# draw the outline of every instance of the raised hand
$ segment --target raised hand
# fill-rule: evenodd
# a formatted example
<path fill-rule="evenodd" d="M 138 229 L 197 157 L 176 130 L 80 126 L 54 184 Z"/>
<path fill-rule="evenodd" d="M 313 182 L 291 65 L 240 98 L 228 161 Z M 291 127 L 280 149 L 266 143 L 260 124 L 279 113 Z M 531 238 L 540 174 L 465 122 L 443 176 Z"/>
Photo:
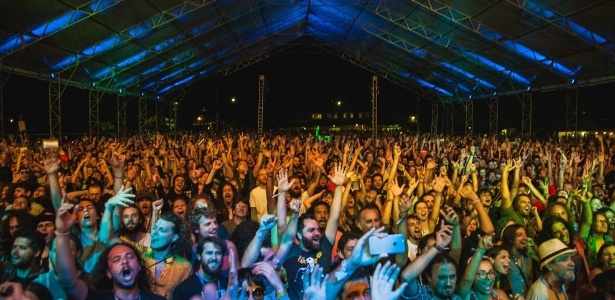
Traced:
<path fill-rule="evenodd" d="M 350 256 L 347 261 L 346 269 L 353 271 L 363 266 L 368 266 L 372 265 L 377 262 L 379 258 L 382 258 L 387 256 L 386 252 L 378 256 L 372 256 L 366 248 L 366 243 L 368 239 L 372 236 L 385 236 L 386 234 L 383 227 L 377 228 L 379 229 L 373 228 L 358 239 Z"/>
<path fill-rule="evenodd" d="M 446 225 L 442 219 L 441 223 L 441 227 L 439 231 L 435 233 L 436 240 L 436 244 L 443 248 L 448 246 L 452 240 L 452 236 L 453 230 L 451 225 Z"/>
<path fill-rule="evenodd" d="M 395 283 L 397 278 L 400 273 L 400 269 L 395 264 L 391 264 L 388 260 L 384 265 L 384 266 L 379 263 L 376 267 L 372 277 L 371 278 L 371 299 L 387 299 L 394 300 L 399 298 L 404 290 L 408 282 L 405 282 L 399 286 L 396 290 L 393 290 Z"/>
<path fill-rule="evenodd" d="M 322 277 L 323 269 L 319 265 L 315 265 L 311 274 L 308 269 L 303 275 L 303 286 L 304 294 L 302 299 L 305 300 L 322 299 L 326 299 L 326 287 L 328 280 L 329 275 Z"/>
<path fill-rule="evenodd" d="M 459 218 L 457 214 L 452 207 L 445 205 L 444 205 L 442 209 L 441 208 L 440 213 L 446 222 L 451 225 L 455 226 L 459 224 Z"/>
<path fill-rule="evenodd" d="M 123 186 L 118 192 L 105 203 L 105 207 L 109 209 L 112 209 L 117 206 L 128 207 L 130 203 L 131 204 L 134 204 L 134 201 L 135 195 L 130 193 L 132 189 L 130 186 L 129 188 L 125 190 Z"/>
<path fill-rule="evenodd" d="M 288 179 L 288 170 L 286 169 L 280 169 L 277 175 L 278 187 L 278 193 L 285 192 L 289 190 L 292 186 L 295 180 L 296 179 L 294 179 L 289 182 Z"/>
<path fill-rule="evenodd" d="M 77 221 L 77 213 L 80 208 L 80 205 L 75 205 L 68 203 L 63 203 L 60 207 L 57 212 L 55 223 L 56 228 L 56 232 L 63 234 L 68 233 L 73 226 Z"/>
<path fill-rule="evenodd" d="M 301 206 L 302 203 L 300 199 L 293 199 L 289 204 L 291 211 L 292 211 L 296 214 L 299 214 Z M 343 213 L 342 215 L 344 215 Z"/>
<path fill-rule="evenodd" d="M 49 155 L 44 161 L 43 163 L 45 170 L 48 175 L 51 174 L 57 173 L 59 171 L 61 162 L 57 155 Z"/>
<path fill-rule="evenodd" d="M 271 230 L 276 223 L 277 222 L 277 218 L 275 218 L 275 216 L 267 214 L 265 214 L 261 216 L 261 217 L 259 225 L 259 230 L 267 231 Z"/>
<path fill-rule="evenodd" d="M 163 199 L 159 199 L 157 200 L 152 202 L 152 208 L 154 213 L 157 213 L 161 211 L 164 203 L 164 201 Z"/>
<path fill-rule="evenodd" d="M 336 166 L 335 167 L 335 172 L 334 176 L 328 175 L 330 176 L 328 176 L 332 183 L 333 183 L 337 186 L 341 186 L 344 184 L 345 178 L 346 168 L 340 164 Z"/>
<path fill-rule="evenodd" d="M 493 246 L 493 240 L 492 242 L 493 237 L 492 235 L 488 235 L 482 236 L 479 234 L 479 238 L 478 249 L 487 250 L 491 249 Z"/>

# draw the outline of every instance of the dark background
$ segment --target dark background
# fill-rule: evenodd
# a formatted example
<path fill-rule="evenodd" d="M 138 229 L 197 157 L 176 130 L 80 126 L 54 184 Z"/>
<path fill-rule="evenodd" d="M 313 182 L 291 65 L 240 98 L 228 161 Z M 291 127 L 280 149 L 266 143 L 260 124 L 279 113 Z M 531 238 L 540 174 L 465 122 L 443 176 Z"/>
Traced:
<path fill-rule="evenodd" d="M 191 125 L 200 114 L 208 120 L 215 120 L 217 110 L 221 122 L 236 129 L 257 129 L 258 75 L 264 74 L 266 83 L 264 113 L 264 129 L 316 125 L 310 119 L 312 113 L 349 112 L 367 112 L 371 112 L 371 73 L 334 55 L 326 53 L 292 51 L 277 55 L 226 76 L 218 75 L 206 78 L 192 84 L 180 100 L 178 113 L 179 129 L 194 129 Z M 49 132 L 49 112 L 48 83 L 42 81 L 13 74 L 9 76 L 5 73 L 4 100 L 5 134 L 16 133 L 18 116 L 23 115 L 30 133 L 44 135 Z M 417 94 L 379 77 L 378 124 L 397 124 L 404 127 L 415 126 L 408 121 L 410 115 L 418 115 L 420 131 L 429 131 L 431 115 L 431 99 L 418 99 Z M 578 130 L 610 131 L 615 128 L 615 83 L 597 86 L 578 88 Z M 532 131 L 536 133 L 550 133 L 564 130 L 566 126 L 566 90 L 533 94 L 533 114 Z M 88 91 L 67 86 L 62 97 L 62 134 L 76 134 L 88 132 Z M 514 97 L 499 97 L 499 129 L 514 128 L 521 129 L 521 107 L 519 99 Z M 485 100 L 476 100 L 474 107 L 474 133 L 488 133 L 489 122 L 488 107 Z M 116 95 L 105 95 L 100 104 L 100 121 L 117 125 L 116 104 Z M 138 100 L 130 99 L 127 110 L 127 128 L 129 132 L 138 132 Z M 455 130 L 462 134 L 465 120 L 462 107 L 458 105 L 454 116 Z M 169 116 L 169 104 L 159 103 L 158 115 Z M 347 121 L 370 127 L 371 119 L 355 120 Z M 156 113 L 153 100 L 148 107 L 148 115 L 152 117 Z M 216 91 L 218 95 L 218 109 L 216 109 Z M 339 107 L 335 104 L 338 100 L 342 103 Z M 440 109 L 440 120 L 444 115 Z M 236 102 L 230 102 L 234 96 Z"/>

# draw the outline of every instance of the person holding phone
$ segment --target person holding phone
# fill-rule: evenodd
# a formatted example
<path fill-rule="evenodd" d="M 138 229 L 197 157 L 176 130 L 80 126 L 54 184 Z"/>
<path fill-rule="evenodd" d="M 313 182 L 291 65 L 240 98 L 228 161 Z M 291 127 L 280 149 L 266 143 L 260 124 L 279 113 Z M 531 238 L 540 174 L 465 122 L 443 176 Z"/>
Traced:
<path fill-rule="evenodd" d="M 445 248 L 449 245 L 452 239 L 453 229 L 451 225 L 446 225 L 442 220 L 440 230 L 435 233 L 436 243 L 430 248 L 405 267 L 401 274 L 401 280 L 408 283 L 402 295 L 404 299 L 441 299 L 462 300 L 459 296 L 454 293 L 457 280 L 457 264 L 454 258 L 447 254 Z M 419 283 L 418 278 L 424 270 L 428 285 L 424 286 Z"/>

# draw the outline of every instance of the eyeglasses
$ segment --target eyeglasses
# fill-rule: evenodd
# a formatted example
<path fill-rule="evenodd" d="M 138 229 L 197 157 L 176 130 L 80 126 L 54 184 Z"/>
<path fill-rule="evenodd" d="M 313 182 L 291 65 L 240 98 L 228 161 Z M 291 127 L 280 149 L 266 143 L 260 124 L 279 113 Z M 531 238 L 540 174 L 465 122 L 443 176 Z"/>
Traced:
<path fill-rule="evenodd" d="M 244 205 L 237 205 L 236 204 L 235 209 L 248 209 L 248 207 Z"/>
<path fill-rule="evenodd" d="M 497 273 L 493 270 L 491 270 L 488 272 L 482 270 L 477 272 L 477 276 L 481 279 L 483 279 L 487 278 L 487 276 L 491 278 L 495 278 L 496 274 Z"/>
<path fill-rule="evenodd" d="M 263 288 L 259 287 L 256 288 L 251 290 L 248 289 L 246 292 L 246 296 L 249 298 L 250 294 L 253 298 L 258 299 L 263 299 L 265 292 Z"/>

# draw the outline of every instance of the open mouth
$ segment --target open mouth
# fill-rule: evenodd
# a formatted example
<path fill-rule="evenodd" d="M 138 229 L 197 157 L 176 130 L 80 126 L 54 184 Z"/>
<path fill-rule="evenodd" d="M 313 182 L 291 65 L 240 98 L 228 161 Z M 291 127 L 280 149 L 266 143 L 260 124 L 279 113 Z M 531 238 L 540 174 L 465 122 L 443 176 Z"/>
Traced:
<path fill-rule="evenodd" d="M 84 220 L 88 220 L 92 217 L 88 214 L 84 214 L 83 217 Z"/>
<path fill-rule="evenodd" d="M 128 268 L 122 268 L 121 273 L 122 277 L 126 280 L 130 280 L 131 279 L 132 271 Z"/>

